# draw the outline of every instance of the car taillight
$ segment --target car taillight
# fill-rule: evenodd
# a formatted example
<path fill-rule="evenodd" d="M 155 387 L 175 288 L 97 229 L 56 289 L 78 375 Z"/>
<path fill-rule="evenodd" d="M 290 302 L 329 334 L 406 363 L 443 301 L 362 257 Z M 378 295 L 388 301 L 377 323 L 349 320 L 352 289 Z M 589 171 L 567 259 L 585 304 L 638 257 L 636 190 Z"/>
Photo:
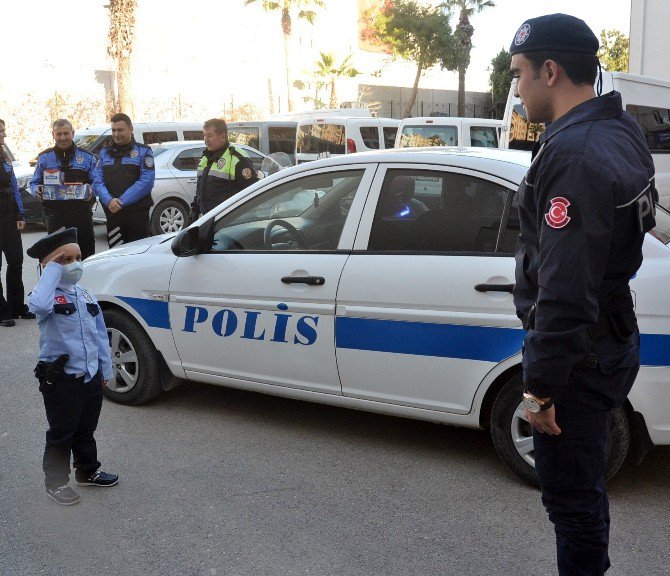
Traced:
<path fill-rule="evenodd" d="M 349 138 L 347 140 L 347 153 L 355 153 L 356 151 L 356 145 L 353 139 Z"/>

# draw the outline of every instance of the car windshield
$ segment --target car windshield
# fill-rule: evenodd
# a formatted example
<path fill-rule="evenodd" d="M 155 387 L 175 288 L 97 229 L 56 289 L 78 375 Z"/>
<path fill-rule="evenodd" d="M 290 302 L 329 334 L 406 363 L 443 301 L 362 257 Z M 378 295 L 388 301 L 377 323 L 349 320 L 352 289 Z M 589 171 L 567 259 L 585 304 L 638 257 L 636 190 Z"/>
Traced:
<path fill-rule="evenodd" d="M 75 133 L 74 144 L 79 148 L 88 151 L 102 136 L 101 134 L 96 134 L 76 135 Z"/>
<path fill-rule="evenodd" d="M 657 204 L 655 217 L 656 225 L 649 233 L 663 243 L 667 245 L 670 244 L 670 212 L 669 212 Z"/>

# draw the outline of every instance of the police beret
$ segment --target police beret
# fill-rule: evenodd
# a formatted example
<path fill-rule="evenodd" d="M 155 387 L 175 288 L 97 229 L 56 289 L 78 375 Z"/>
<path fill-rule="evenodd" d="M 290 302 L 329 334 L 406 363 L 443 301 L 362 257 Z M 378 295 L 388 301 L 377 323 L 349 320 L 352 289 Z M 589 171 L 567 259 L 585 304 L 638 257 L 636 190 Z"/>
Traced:
<path fill-rule="evenodd" d="M 28 256 L 41 260 L 48 255 L 60 247 L 72 243 L 77 243 L 77 229 L 74 227 L 60 230 L 44 237 L 31 246 L 27 251 Z"/>
<path fill-rule="evenodd" d="M 557 13 L 533 18 L 525 21 L 517 31 L 510 47 L 510 54 L 524 53 L 538 51 L 554 51 L 587 54 L 596 54 L 599 47 L 599 40 L 584 21 L 571 15 Z"/>

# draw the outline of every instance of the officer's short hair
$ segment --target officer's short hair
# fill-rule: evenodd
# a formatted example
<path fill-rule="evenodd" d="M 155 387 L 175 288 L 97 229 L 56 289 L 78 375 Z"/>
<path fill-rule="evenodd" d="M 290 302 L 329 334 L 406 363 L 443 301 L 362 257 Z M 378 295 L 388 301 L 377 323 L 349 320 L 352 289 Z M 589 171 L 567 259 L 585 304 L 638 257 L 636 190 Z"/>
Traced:
<path fill-rule="evenodd" d="M 217 118 L 213 118 L 204 122 L 203 129 L 213 128 L 218 135 L 226 135 L 227 137 L 228 131 L 227 125 L 224 119 Z"/>
<path fill-rule="evenodd" d="M 567 52 L 551 51 L 534 51 L 522 53 L 531 63 L 535 73 L 538 74 L 545 61 L 549 60 L 553 60 L 563 68 L 568 78 L 576 85 L 594 85 L 598 72 L 598 57 L 594 54 L 588 54 Z"/>
<path fill-rule="evenodd" d="M 121 122 L 121 121 L 125 123 L 130 128 L 132 128 L 132 122 L 130 118 L 127 114 L 123 113 L 116 113 L 110 118 L 110 122 L 112 123 Z"/>
<path fill-rule="evenodd" d="M 52 129 L 63 126 L 67 125 L 72 131 L 74 131 L 73 127 L 70 121 L 66 119 L 58 119 L 54 121 L 52 125 Z"/>

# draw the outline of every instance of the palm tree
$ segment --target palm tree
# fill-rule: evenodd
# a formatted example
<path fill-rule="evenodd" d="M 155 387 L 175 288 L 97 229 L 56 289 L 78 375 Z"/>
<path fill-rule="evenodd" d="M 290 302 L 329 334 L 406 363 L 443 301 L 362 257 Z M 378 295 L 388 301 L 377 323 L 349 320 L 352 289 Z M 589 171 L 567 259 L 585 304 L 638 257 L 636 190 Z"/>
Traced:
<path fill-rule="evenodd" d="M 307 20 L 312 25 L 316 17 L 316 11 L 302 8 L 320 7 L 321 8 L 325 6 L 325 0 L 279 0 L 275 1 L 261 0 L 263 9 L 269 12 L 278 11 L 281 15 L 280 22 L 284 38 L 285 58 L 286 76 L 288 103 L 289 111 L 295 110 L 295 102 L 293 94 L 293 88 L 291 60 L 290 40 L 292 31 L 292 17 L 297 12 L 297 17 Z M 258 0 L 245 0 L 245 5 L 249 5 L 254 3 Z"/>
<path fill-rule="evenodd" d="M 455 29 L 454 34 L 456 46 L 456 58 L 459 81 L 458 94 L 458 117 L 465 117 L 465 75 L 470 63 L 470 54 L 472 46 L 472 37 L 474 32 L 474 28 L 470 22 L 470 18 L 475 12 L 478 13 L 487 7 L 494 7 L 495 3 L 491 0 L 446 0 L 447 6 L 451 9 L 456 8 L 460 11 L 458 24 Z"/>
<path fill-rule="evenodd" d="M 335 86 L 336 79 L 342 77 L 348 77 L 352 78 L 362 73 L 354 68 L 350 61 L 351 55 L 346 57 L 339 66 L 335 66 L 335 58 L 333 54 L 320 52 L 321 59 L 316 62 L 316 68 L 315 77 L 323 78 L 326 83 L 330 85 L 330 108 L 333 109 L 337 107 L 336 87 Z"/>
<path fill-rule="evenodd" d="M 118 111 L 126 113 L 132 117 L 133 113 L 133 107 L 131 95 L 131 56 L 135 34 L 135 15 L 137 7 L 137 0 L 109 0 L 109 4 L 105 6 L 109 9 L 109 23 L 107 52 L 117 65 L 117 97 Z"/>

